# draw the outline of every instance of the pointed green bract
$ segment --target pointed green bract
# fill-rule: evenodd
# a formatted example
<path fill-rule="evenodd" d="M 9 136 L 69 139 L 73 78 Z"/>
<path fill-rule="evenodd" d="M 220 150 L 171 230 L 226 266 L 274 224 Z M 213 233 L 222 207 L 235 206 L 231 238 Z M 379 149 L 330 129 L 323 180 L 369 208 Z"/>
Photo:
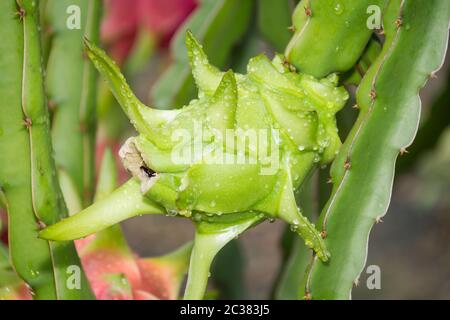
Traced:
<path fill-rule="evenodd" d="M 99 231 L 111 226 L 119 222 L 132 217 L 144 214 L 159 214 L 163 213 L 162 209 L 157 205 L 142 196 L 139 182 L 133 178 L 119 188 L 110 195 L 78 213 L 68 218 L 64 219 L 58 223 L 43 230 L 39 233 L 39 237 L 43 239 L 49 239 L 59 241 L 78 239 Z"/>

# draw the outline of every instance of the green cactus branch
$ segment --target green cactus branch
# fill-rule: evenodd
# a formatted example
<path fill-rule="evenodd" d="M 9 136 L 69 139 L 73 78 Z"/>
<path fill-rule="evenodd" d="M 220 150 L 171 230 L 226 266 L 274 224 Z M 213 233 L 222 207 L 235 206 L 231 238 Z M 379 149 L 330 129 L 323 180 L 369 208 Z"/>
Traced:
<path fill-rule="evenodd" d="M 384 24 L 386 38 L 381 54 L 364 77 L 357 92 L 357 100 L 360 111 L 359 117 L 335 161 L 332 166 L 331 177 L 334 185 L 332 195 L 321 215 L 320 225 L 327 234 L 326 243 L 333 257 L 326 265 L 314 258 L 306 278 L 305 297 L 315 299 L 346 299 L 350 297 L 352 285 L 357 279 L 365 263 L 369 233 L 373 225 L 386 213 L 390 200 L 396 157 L 412 142 L 417 129 L 420 111 L 420 101 L 418 93 L 428 79 L 440 66 L 445 55 L 448 36 L 448 23 L 450 16 L 450 6 L 442 1 L 391 0 L 385 15 Z"/>
<path fill-rule="evenodd" d="M 84 54 L 83 35 L 98 44 L 102 1 L 76 0 L 49 0 L 46 7 L 49 25 L 53 31 L 49 62 L 47 69 L 46 87 L 53 111 L 52 134 L 56 162 L 59 168 L 63 169 L 73 181 L 82 200 L 84 205 L 90 204 L 92 200 L 94 183 L 94 160 L 96 121 L 96 91 L 97 75 L 94 68 Z M 67 25 L 70 15 L 66 11 L 71 8 L 79 8 L 80 29 L 70 29 Z M 69 12 L 73 15 L 77 11 Z"/>
<path fill-rule="evenodd" d="M 321 78 L 333 72 L 345 72 L 352 68 L 361 56 L 372 34 L 372 30 L 367 27 L 368 17 L 367 10 L 371 5 L 383 9 L 388 0 L 349 0 L 345 1 L 327 0 L 302 0 L 297 6 L 293 16 L 293 28 L 295 32 L 285 51 L 287 59 L 302 72 Z"/>
<path fill-rule="evenodd" d="M 399 159 L 398 168 L 399 168 L 398 172 L 403 173 L 415 165 L 422 156 L 428 152 L 436 148 L 441 136 L 450 125 L 450 120 L 448 116 L 448 101 L 450 101 L 450 72 L 447 72 L 446 85 L 436 100 L 432 103 L 430 112 L 426 119 L 420 127 L 417 136 L 413 145 L 408 148 L 408 155 Z"/>
<path fill-rule="evenodd" d="M 68 287 L 69 275 L 66 269 L 69 265 L 80 266 L 80 262 L 72 243 L 66 242 L 57 243 L 37 239 L 39 229 L 47 225 L 53 224 L 65 216 L 67 212 L 58 184 L 52 150 L 49 127 L 49 118 L 43 84 L 39 24 L 39 2 L 31 0 L 1 1 L 0 13 L 2 24 L 1 34 L 3 39 L 0 48 L 2 52 L 0 59 L 2 72 L 9 76 L 1 78 L 0 91 L 2 113 L 0 117 L 0 181 L 6 200 L 8 216 L 11 261 L 18 275 L 27 283 L 36 299 L 88 299 L 93 297 L 83 272 L 81 275 L 81 288 Z"/>

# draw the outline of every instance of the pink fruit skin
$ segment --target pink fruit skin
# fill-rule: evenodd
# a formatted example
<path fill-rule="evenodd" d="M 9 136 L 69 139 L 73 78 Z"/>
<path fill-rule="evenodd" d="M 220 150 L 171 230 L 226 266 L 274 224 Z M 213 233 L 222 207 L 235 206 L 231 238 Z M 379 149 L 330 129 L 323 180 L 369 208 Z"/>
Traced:
<path fill-rule="evenodd" d="M 86 246 L 95 239 L 95 234 L 91 236 L 75 241 L 75 245 L 80 256 L 82 264 L 95 295 L 98 300 L 153 300 L 160 299 L 164 300 L 177 298 L 178 288 L 173 270 L 168 266 L 152 261 L 148 259 L 144 260 L 131 254 L 131 252 L 116 248 L 99 248 L 91 249 Z M 125 290 L 119 291 L 108 279 L 107 275 L 122 275 L 127 281 L 131 288 L 132 294 Z"/>
<path fill-rule="evenodd" d="M 137 261 L 141 274 L 141 287 L 143 291 L 148 292 L 162 300 L 173 300 L 177 298 L 178 292 L 178 288 L 176 284 L 175 278 L 176 276 L 171 268 L 153 261 L 148 260 L 138 259 Z"/>
<path fill-rule="evenodd" d="M 100 249 L 91 252 L 81 257 L 83 267 L 92 288 L 97 299 L 102 300 L 130 300 L 134 298 L 126 292 L 122 292 L 112 289 L 111 284 L 104 275 L 115 274 L 122 274 L 128 282 L 131 287 L 135 287 L 140 286 L 141 280 L 140 272 L 133 258 L 126 257 L 115 249 Z"/>
<path fill-rule="evenodd" d="M 123 63 L 133 46 L 137 33 L 142 26 L 152 35 L 157 38 L 160 46 L 165 47 L 169 44 L 171 38 L 177 29 L 184 20 L 195 8 L 197 4 L 195 0 L 108 0 L 105 2 L 106 12 L 106 18 L 103 20 L 101 28 L 101 36 L 103 41 L 109 48 L 110 53 L 119 64 Z"/>

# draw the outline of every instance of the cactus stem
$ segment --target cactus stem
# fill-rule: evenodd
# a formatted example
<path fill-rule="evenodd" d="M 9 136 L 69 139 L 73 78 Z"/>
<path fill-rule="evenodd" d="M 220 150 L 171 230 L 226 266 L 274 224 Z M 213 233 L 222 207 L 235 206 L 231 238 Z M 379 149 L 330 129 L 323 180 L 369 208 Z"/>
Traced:
<path fill-rule="evenodd" d="M 365 126 L 368 117 L 372 114 L 375 102 L 376 94 L 375 88 L 376 82 L 383 66 L 389 55 L 385 55 L 380 64 L 376 69 L 372 84 L 372 89 L 368 95 L 372 98 L 369 108 L 357 130 L 355 135 L 352 138 L 350 142 L 349 148 L 347 152 L 347 157 L 344 163 L 344 168 L 347 170 L 338 183 L 337 181 L 336 191 L 331 198 L 331 203 L 325 211 L 323 220 L 322 225 L 322 229 L 326 229 L 327 224 L 330 213 L 337 195 L 343 190 L 345 183 L 346 183 L 350 167 L 350 161 L 349 157 L 353 151 L 353 147 L 360 133 L 362 127 Z M 312 260 L 311 264 L 306 276 L 306 281 L 305 290 L 306 294 L 309 294 L 311 286 L 311 280 L 313 272 L 316 266 L 318 261 L 317 256 L 314 256 Z M 393 37 L 391 45 L 392 48 L 396 46 L 399 37 L 400 29 L 397 29 Z M 403 9 L 404 1 L 401 5 L 401 10 Z"/>

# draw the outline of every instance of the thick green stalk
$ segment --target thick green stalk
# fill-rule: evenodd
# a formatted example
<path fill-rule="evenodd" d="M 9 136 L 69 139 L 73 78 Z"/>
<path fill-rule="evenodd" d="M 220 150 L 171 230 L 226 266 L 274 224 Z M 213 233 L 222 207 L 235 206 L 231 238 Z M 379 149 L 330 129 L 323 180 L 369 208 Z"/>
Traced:
<path fill-rule="evenodd" d="M 151 94 L 152 105 L 158 108 L 164 109 L 175 106 L 180 107 L 188 102 L 196 96 L 196 89 L 189 65 L 185 44 L 185 38 L 186 30 L 191 30 L 202 42 L 205 50 L 214 65 L 221 68 L 225 66 L 229 59 L 233 48 L 245 33 L 250 23 L 254 0 L 203 0 L 199 8 L 194 13 L 178 31 L 176 36 L 172 42 L 171 49 L 174 59 L 174 61 L 170 68 L 166 71 L 154 87 Z"/>
<path fill-rule="evenodd" d="M 326 242 L 333 258 L 326 264 L 314 259 L 306 279 L 305 297 L 316 299 L 346 299 L 350 297 L 352 287 L 361 272 L 366 260 L 368 239 L 371 228 L 386 212 L 390 201 L 396 159 L 399 153 L 412 142 L 417 129 L 420 112 L 420 101 L 418 93 L 433 72 L 440 67 L 446 51 L 448 36 L 448 23 L 450 16 L 450 8 L 446 2 L 438 0 L 391 0 L 384 19 L 386 39 L 382 52 L 363 80 L 358 90 L 357 101 L 361 111 L 359 117 L 332 167 L 333 192 L 321 216 L 319 224 L 327 234 Z"/>
<path fill-rule="evenodd" d="M 302 0 L 295 10 L 293 18 L 295 33 L 286 50 L 286 58 L 300 71 L 321 78 L 333 72 L 345 72 L 352 68 L 360 57 L 370 38 L 373 31 L 367 27 L 370 16 L 367 12 L 369 7 L 378 7 L 381 11 L 389 0 Z"/>
<path fill-rule="evenodd" d="M 48 75 L 46 85 L 51 105 L 54 109 L 54 115 L 52 125 L 52 135 L 55 152 L 55 159 L 58 166 L 66 171 L 74 183 L 85 205 L 90 203 L 93 195 L 94 177 L 94 159 L 96 119 L 96 90 L 97 74 L 93 66 L 84 54 L 83 36 L 98 44 L 102 1 L 78 0 L 50 0 L 47 5 L 48 21 L 54 32 L 47 71 Z M 75 22 L 76 12 L 68 9 L 78 7 L 80 11 L 80 29 L 72 29 L 68 27 L 69 21 Z M 70 20 L 73 15 L 74 20 Z"/>
<path fill-rule="evenodd" d="M 254 213 L 238 214 L 236 218 L 229 216 L 225 216 L 214 219 L 214 222 L 204 221 L 198 222 L 196 226 L 196 232 L 193 249 L 192 250 L 187 282 L 184 299 L 189 300 L 195 300 L 202 299 L 204 295 L 208 281 L 210 268 L 214 258 L 221 249 L 229 242 L 238 236 L 246 230 L 257 223 L 264 218 Z"/>
<path fill-rule="evenodd" d="M 70 286 L 72 274 L 67 272 L 67 266 L 77 266 L 81 269 L 79 260 L 72 243 L 68 242 L 55 243 L 38 239 L 38 231 L 42 227 L 56 222 L 66 215 L 67 211 L 58 184 L 54 162 L 52 156 L 52 149 L 49 128 L 49 116 L 44 91 L 41 60 L 41 50 L 39 28 L 39 6 L 37 1 L 29 0 L 17 1 L 9 0 L 0 2 L 0 20 L 3 24 L 0 33 L 3 40 L 0 45 L 0 62 L 2 73 L 0 77 L 0 107 L 2 111 L 0 118 L 0 183 L 5 196 L 9 222 L 9 232 L 11 260 L 18 274 L 30 287 L 36 299 L 87 299 L 93 297 L 83 273 L 79 274 L 81 287 Z"/>

